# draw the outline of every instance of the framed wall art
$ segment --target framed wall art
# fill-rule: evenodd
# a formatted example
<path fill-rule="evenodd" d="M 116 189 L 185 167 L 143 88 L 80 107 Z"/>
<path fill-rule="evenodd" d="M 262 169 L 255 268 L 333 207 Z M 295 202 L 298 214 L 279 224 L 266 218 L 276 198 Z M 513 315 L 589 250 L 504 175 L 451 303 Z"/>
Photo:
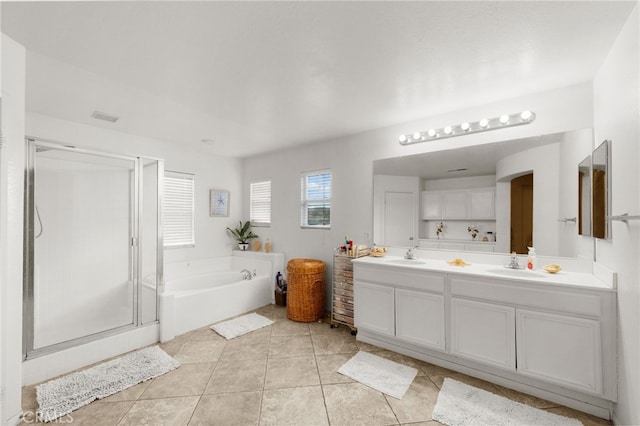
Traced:
<path fill-rule="evenodd" d="M 229 209 L 230 195 L 229 191 L 217 189 L 210 189 L 210 217 L 229 217 Z"/>

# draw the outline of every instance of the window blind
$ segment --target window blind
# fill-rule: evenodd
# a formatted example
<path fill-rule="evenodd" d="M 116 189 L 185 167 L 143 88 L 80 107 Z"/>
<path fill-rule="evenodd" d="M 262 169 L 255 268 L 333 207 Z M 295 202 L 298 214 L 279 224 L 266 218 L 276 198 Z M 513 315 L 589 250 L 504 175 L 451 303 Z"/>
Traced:
<path fill-rule="evenodd" d="M 265 180 L 267 181 L 254 182 L 250 184 L 250 220 L 253 225 L 270 225 L 271 221 L 271 180 Z"/>
<path fill-rule="evenodd" d="M 166 172 L 164 180 L 163 215 L 164 243 L 164 247 L 185 247 L 195 245 L 194 236 L 194 192 L 195 186 L 194 175 L 175 172 Z"/>
<path fill-rule="evenodd" d="M 305 173 L 302 175 L 301 184 L 302 193 L 301 200 L 302 207 L 301 212 L 301 226 L 306 227 L 330 227 L 331 195 L 331 172 L 328 170 L 320 171 Z"/>

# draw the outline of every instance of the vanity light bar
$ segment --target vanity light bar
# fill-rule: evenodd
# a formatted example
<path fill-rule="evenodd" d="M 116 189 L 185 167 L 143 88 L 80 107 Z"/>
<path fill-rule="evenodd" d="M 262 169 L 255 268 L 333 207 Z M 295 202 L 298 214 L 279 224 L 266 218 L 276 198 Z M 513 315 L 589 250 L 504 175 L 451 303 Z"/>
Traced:
<path fill-rule="evenodd" d="M 408 145 L 440 139 L 459 136 L 503 128 L 529 124 L 535 121 L 536 115 L 532 112 L 527 110 L 519 113 L 507 114 L 492 118 L 484 118 L 475 122 L 464 122 L 458 125 L 447 126 L 443 128 L 435 129 L 403 135 L 398 138 L 401 145 Z"/>

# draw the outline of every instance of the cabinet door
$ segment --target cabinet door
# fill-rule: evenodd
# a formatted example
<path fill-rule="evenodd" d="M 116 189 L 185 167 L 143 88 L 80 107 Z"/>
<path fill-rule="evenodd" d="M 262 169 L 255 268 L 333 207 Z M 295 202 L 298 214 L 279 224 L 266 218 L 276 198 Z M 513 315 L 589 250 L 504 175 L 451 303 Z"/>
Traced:
<path fill-rule="evenodd" d="M 561 315 L 517 309 L 518 372 L 527 375 L 565 386 L 598 394 L 602 393 L 602 365 L 601 356 L 600 325 L 598 321 Z"/>
<path fill-rule="evenodd" d="M 442 214 L 441 193 L 438 191 L 422 191 L 422 219 L 427 220 L 438 220 L 442 219 Z"/>
<path fill-rule="evenodd" d="M 359 329 L 367 329 L 379 333 L 391 336 L 395 335 L 394 318 L 394 289 L 390 287 L 373 284 L 365 282 L 356 281 L 354 284 L 354 312 L 355 326 Z"/>
<path fill-rule="evenodd" d="M 396 336 L 400 339 L 419 345 L 443 351 L 445 350 L 445 345 L 444 296 L 431 293 L 421 292 L 404 289 L 396 289 L 395 297 L 396 307 Z"/>
<path fill-rule="evenodd" d="M 491 188 L 487 189 L 477 189 L 469 191 L 469 214 L 467 218 L 477 220 L 495 220 L 495 189 Z"/>
<path fill-rule="evenodd" d="M 451 220 L 460 219 L 467 219 L 467 191 L 446 191 L 442 193 L 442 218 Z"/>
<path fill-rule="evenodd" d="M 453 297 L 451 301 L 451 353 L 454 355 L 497 367 L 515 370 L 515 308 L 511 307 L 461 299 Z"/>

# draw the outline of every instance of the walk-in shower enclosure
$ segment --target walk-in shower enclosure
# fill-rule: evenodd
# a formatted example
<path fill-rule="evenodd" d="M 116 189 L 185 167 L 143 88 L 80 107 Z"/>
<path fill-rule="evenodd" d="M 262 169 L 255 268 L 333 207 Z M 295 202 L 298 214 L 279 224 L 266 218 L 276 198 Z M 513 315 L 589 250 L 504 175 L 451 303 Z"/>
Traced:
<path fill-rule="evenodd" d="M 164 168 L 162 160 L 82 149 L 48 141 L 27 138 L 25 208 L 24 318 L 23 323 L 24 358 L 28 359 L 67 348 L 158 321 L 158 292 L 162 277 L 162 225 L 161 210 Z"/>

